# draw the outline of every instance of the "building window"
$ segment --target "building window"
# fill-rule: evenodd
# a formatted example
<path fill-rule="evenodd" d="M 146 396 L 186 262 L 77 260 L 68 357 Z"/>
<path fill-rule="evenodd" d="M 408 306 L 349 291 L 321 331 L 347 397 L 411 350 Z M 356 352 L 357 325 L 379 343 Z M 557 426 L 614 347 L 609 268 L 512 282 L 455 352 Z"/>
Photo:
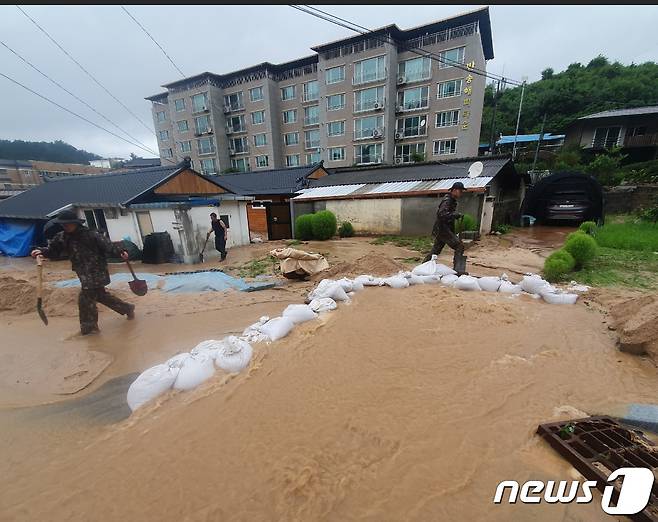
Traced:
<path fill-rule="evenodd" d="M 456 79 L 439 83 L 438 85 L 437 98 L 439 99 L 451 97 L 460 96 L 462 92 L 462 79 Z"/>
<path fill-rule="evenodd" d="M 618 144 L 620 136 L 621 131 L 621 127 L 609 127 L 605 128 L 596 128 L 594 136 L 592 143 L 592 148 L 609 148 L 614 146 Z"/>
<path fill-rule="evenodd" d="M 436 120 L 435 125 L 437 128 L 455 126 L 459 124 L 459 115 L 460 111 L 458 110 L 452 110 L 440 112 L 436 114 Z"/>
<path fill-rule="evenodd" d="M 330 137 L 341 136 L 345 134 L 345 121 L 334 121 L 328 123 L 327 128 L 327 135 Z"/>
<path fill-rule="evenodd" d="M 231 117 L 226 120 L 227 133 L 232 133 L 245 132 L 246 128 L 244 115 L 235 116 Z"/>
<path fill-rule="evenodd" d="M 249 165 L 248 158 L 236 158 L 238 159 L 233 159 L 231 160 L 231 164 L 232 168 L 241 172 L 247 172 L 249 169 Z"/>
<path fill-rule="evenodd" d="M 338 66 L 326 69 L 325 77 L 326 79 L 326 84 L 333 84 L 338 83 L 344 81 L 345 77 L 345 67 L 341 65 L 342 66 Z"/>
<path fill-rule="evenodd" d="M 356 112 L 365 111 L 384 108 L 384 87 L 380 86 L 362 90 L 355 91 L 354 95 L 355 99 L 354 110 Z"/>
<path fill-rule="evenodd" d="M 160 140 L 165 141 L 169 139 L 169 131 L 167 130 L 163 130 L 159 131 L 159 136 Z"/>
<path fill-rule="evenodd" d="M 435 141 L 433 143 L 433 155 L 447 155 L 456 153 L 456 137 L 451 139 Z"/>
<path fill-rule="evenodd" d="M 200 138 L 202 139 L 197 140 L 198 146 L 198 151 L 199 155 L 206 154 L 210 154 L 215 152 L 214 141 L 212 137 Z"/>
<path fill-rule="evenodd" d="M 411 144 L 397 145 L 395 148 L 395 163 L 409 163 L 415 161 L 424 161 L 425 157 L 426 143 L 413 143 Z"/>
<path fill-rule="evenodd" d="M 300 165 L 300 155 L 298 154 L 296 155 L 287 155 L 286 158 L 286 166 L 289 167 L 295 167 Z"/>
<path fill-rule="evenodd" d="M 192 109 L 193 113 L 201 112 L 207 110 L 208 110 L 208 102 L 207 93 L 201 93 L 196 95 L 192 96 Z"/>
<path fill-rule="evenodd" d="M 402 79 L 405 82 L 412 82 L 426 80 L 431 77 L 431 59 L 428 57 L 420 57 L 408 60 L 399 63 L 398 68 L 398 77 Z"/>
<path fill-rule="evenodd" d="M 205 133 L 210 132 L 211 129 L 210 124 L 210 120 L 208 114 L 203 116 L 197 117 L 195 119 L 195 126 L 196 134 L 201 134 Z"/>
<path fill-rule="evenodd" d="M 200 164 L 201 174 L 207 175 L 216 174 L 216 162 L 214 158 L 208 159 L 201 159 Z"/>
<path fill-rule="evenodd" d="M 175 109 L 176 112 L 180 112 L 185 110 L 185 101 L 183 98 L 179 98 L 174 101 Z"/>
<path fill-rule="evenodd" d="M 295 123 L 297 120 L 297 113 L 296 109 L 292 109 L 283 112 L 283 123 L 286 124 Z"/>
<path fill-rule="evenodd" d="M 416 116 L 398 119 L 396 123 L 396 134 L 400 137 L 413 137 L 426 135 L 427 131 L 427 115 L 420 115 Z"/>
<path fill-rule="evenodd" d="M 344 93 L 340 94 L 331 95 L 327 96 L 327 110 L 330 111 L 343 109 L 345 106 L 345 94 Z"/>
<path fill-rule="evenodd" d="M 224 106 L 227 111 L 235 111 L 244 109 L 243 95 L 242 91 L 230 94 L 224 96 Z"/>
<path fill-rule="evenodd" d="M 177 122 L 177 126 L 178 130 L 179 133 L 183 133 L 189 131 L 189 127 L 188 122 L 187 120 L 182 120 Z"/>
<path fill-rule="evenodd" d="M 263 100 L 263 86 L 253 88 L 249 89 L 250 102 L 254 102 L 262 100 Z"/>
<path fill-rule="evenodd" d="M 281 97 L 283 101 L 295 99 L 295 94 L 296 88 L 295 90 L 295 85 L 291 85 L 286 87 L 281 88 Z"/>
<path fill-rule="evenodd" d="M 357 164 L 362 164 L 381 163 L 383 160 L 383 147 L 381 143 L 371 144 L 358 145 L 354 147 L 354 159 Z"/>
<path fill-rule="evenodd" d="M 315 125 L 319 124 L 319 105 L 304 107 L 304 125 Z"/>
<path fill-rule="evenodd" d="M 235 138 L 229 139 L 229 147 L 231 154 L 240 154 L 248 152 L 248 139 L 245 135 L 245 137 Z"/>
<path fill-rule="evenodd" d="M 333 147 L 328 149 L 328 160 L 331 161 L 341 161 L 345 160 L 345 148 L 343 147 Z"/>
<path fill-rule="evenodd" d="M 464 63 L 465 53 L 465 47 L 460 47 L 458 48 L 441 51 L 439 59 L 440 61 L 439 68 L 441 69 Z"/>
<path fill-rule="evenodd" d="M 261 111 L 252 112 L 251 115 L 252 124 L 263 124 L 265 120 L 265 111 L 263 110 Z"/>
<path fill-rule="evenodd" d="M 265 146 L 267 145 L 267 134 L 263 133 L 261 134 L 254 135 L 254 145 L 258 147 Z"/>
<path fill-rule="evenodd" d="M 424 86 L 405 90 L 398 93 L 398 104 L 399 110 L 406 111 L 424 109 L 428 107 L 429 103 L 429 86 Z"/>
<path fill-rule="evenodd" d="M 319 85 L 317 80 L 313 80 L 303 84 L 303 102 L 315 101 L 319 99 Z"/>
<path fill-rule="evenodd" d="M 384 119 L 383 115 L 379 116 L 371 116 L 354 120 L 354 139 L 360 139 L 378 137 L 383 135 Z"/>
<path fill-rule="evenodd" d="M 288 133 L 284 134 L 284 139 L 285 145 L 290 146 L 299 144 L 299 133 L 297 132 L 290 132 L 292 133 Z"/>
<path fill-rule="evenodd" d="M 156 115 L 157 121 L 160 123 L 166 121 L 166 114 L 164 111 L 160 111 L 156 113 Z"/>
<path fill-rule="evenodd" d="M 173 152 L 172 148 L 164 148 L 166 149 L 162 149 L 162 157 L 165 158 L 172 158 L 173 156 Z"/>
<path fill-rule="evenodd" d="M 356 85 L 376 81 L 382 80 L 386 78 L 385 57 L 383 56 L 379 56 L 354 63 L 354 67 L 353 84 Z"/>
<path fill-rule="evenodd" d="M 315 129 L 313 130 L 305 131 L 305 148 L 309 149 L 320 148 L 320 129 Z"/>
<path fill-rule="evenodd" d="M 318 152 L 307 153 L 306 156 L 306 165 L 312 165 L 320 162 L 321 160 L 321 154 L 318 150 Z"/>
<path fill-rule="evenodd" d="M 264 168 L 269 166 L 269 162 L 268 157 L 267 155 L 259 155 L 261 156 L 256 156 L 255 161 L 256 159 L 256 167 L 259 168 Z"/>
<path fill-rule="evenodd" d="M 180 142 L 180 148 L 182 153 L 191 152 L 192 148 L 191 143 L 191 141 L 184 141 Z"/>

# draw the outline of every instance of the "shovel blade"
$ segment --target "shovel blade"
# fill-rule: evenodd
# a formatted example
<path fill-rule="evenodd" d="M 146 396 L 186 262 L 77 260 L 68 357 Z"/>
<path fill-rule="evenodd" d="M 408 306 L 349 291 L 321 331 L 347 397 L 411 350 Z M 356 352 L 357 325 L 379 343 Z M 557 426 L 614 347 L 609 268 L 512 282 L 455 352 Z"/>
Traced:
<path fill-rule="evenodd" d="M 48 320 L 42 306 L 42 298 L 38 298 L 37 301 L 37 310 L 38 314 L 42 321 L 45 325 L 48 325 Z"/>
<path fill-rule="evenodd" d="M 142 296 L 146 295 L 148 288 L 146 281 L 137 279 L 129 282 L 129 286 L 132 292 L 137 295 Z"/>

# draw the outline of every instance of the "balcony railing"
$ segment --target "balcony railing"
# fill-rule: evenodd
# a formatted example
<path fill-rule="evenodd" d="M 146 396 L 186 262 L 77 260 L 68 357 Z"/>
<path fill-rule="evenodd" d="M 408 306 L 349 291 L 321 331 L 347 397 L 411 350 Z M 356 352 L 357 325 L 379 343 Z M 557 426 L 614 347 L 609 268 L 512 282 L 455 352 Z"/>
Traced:
<path fill-rule="evenodd" d="M 317 125 L 319 124 L 319 116 L 315 116 L 317 117 L 305 117 L 304 120 L 304 126 Z"/>
<path fill-rule="evenodd" d="M 428 98 L 423 98 L 419 100 L 411 100 L 404 103 L 400 103 L 398 106 L 399 111 L 409 111 L 422 109 L 426 109 L 429 105 Z"/>
<path fill-rule="evenodd" d="M 352 85 L 360 85 L 377 81 L 381 81 L 385 80 L 387 76 L 385 67 L 384 70 L 379 71 L 367 72 L 359 74 L 354 74 Z"/>
<path fill-rule="evenodd" d="M 305 141 L 305 149 L 316 149 L 320 147 L 320 141 L 318 140 L 312 140 L 310 141 Z"/>
<path fill-rule="evenodd" d="M 592 142 L 591 148 L 597 149 L 610 148 L 615 146 L 619 144 L 620 138 L 608 139 L 603 138 L 601 139 L 594 139 Z"/>
<path fill-rule="evenodd" d="M 244 125 L 227 125 L 226 128 L 226 133 L 228 134 L 232 134 L 237 133 L 246 132 L 246 126 Z"/>
<path fill-rule="evenodd" d="M 359 155 L 355 156 L 355 161 L 357 165 L 368 164 L 375 164 L 383 162 L 383 154 L 373 154 L 367 155 Z"/>
<path fill-rule="evenodd" d="M 385 100 L 383 99 L 379 99 L 377 100 L 369 100 L 355 103 L 354 110 L 356 112 L 361 112 L 373 110 L 380 110 L 384 108 Z"/>
<path fill-rule="evenodd" d="M 305 102 L 310 102 L 319 100 L 319 92 L 315 91 L 313 92 L 304 92 L 303 94 L 302 101 Z"/>
<path fill-rule="evenodd" d="M 353 136 L 354 140 L 371 139 L 378 139 L 384 137 L 384 128 L 380 127 L 375 128 L 371 128 L 360 130 L 354 131 Z"/>
<path fill-rule="evenodd" d="M 233 112 L 244 110 L 245 106 L 244 107 L 244 103 L 230 103 L 224 105 L 224 113 L 228 113 Z"/>
<path fill-rule="evenodd" d="M 623 143 L 623 147 L 643 147 L 658 146 L 658 134 L 644 134 L 646 135 L 626 136 L 626 137 Z"/>

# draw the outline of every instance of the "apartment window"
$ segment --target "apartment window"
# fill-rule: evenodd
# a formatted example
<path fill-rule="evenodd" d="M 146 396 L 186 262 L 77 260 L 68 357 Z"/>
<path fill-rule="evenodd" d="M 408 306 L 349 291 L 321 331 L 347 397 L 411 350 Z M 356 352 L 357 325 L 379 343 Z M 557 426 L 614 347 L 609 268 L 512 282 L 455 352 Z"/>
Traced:
<path fill-rule="evenodd" d="M 315 101 L 319 99 L 319 84 L 317 80 L 313 80 L 303 84 L 303 102 Z"/>
<path fill-rule="evenodd" d="M 265 111 L 263 110 L 261 111 L 252 112 L 251 115 L 252 124 L 263 124 L 265 120 Z"/>
<path fill-rule="evenodd" d="M 210 154 L 215 152 L 214 141 L 212 137 L 200 138 L 202 139 L 197 140 L 198 146 L 198 151 L 199 155 L 206 154 Z"/>
<path fill-rule="evenodd" d="M 163 130 L 159 131 L 159 136 L 160 140 L 165 141 L 169 139 L 169 131 L 167 130 Z"/>
<path fill-rule="evenodd" d="M 413 143 L 411 144 L 397 145 L 395 148 L 395 163 L 409 163 L 415 161 L 424 161 L 425 157 L 426 143 Z"/>
<path fill-rule="evenodd" d="M 307 149 L 320 148 L 320 129 L 315 129 L 313 130 L 305 131 L 305 148 Z"/>
<path fill-rule="evenodd" d="M 407 137 L 422 136 L 426 135 L 427 129 L 426 122 L 426 115 L 421 115 L 399 119 L 398 118 L 396 125 L 396 134 L 398 134 L 402 137 Z"/>
<path fill-rule="evenodd" d="M 306 156 L 306 165 L 312 165 L 320 162 L 321 160 L 321 153 L 319 152 L 313 152 L 311 153 L 307 153 Z"/>
<path fill-rule="evenodd" d="M 451 110 L 447 111 L 440 112 L 436 114 L 436 121 L 435 125 L 437 128 L 444 127 L 456 126 L 459 122 L 459 110 Z"/>
<path fill-rule="evenodd" d="M 183 133 L 189 131 L 189 127 L 188 122 L 187 120 L 182 120 L 177 122 L 177 126 L 178 130 L 179 133 Z"/>
<path fill-rule="evenodd" d="M 173 152 L 172 148 L 164 148 L 166 149 L 162 149 L 162 157 L 167 158 L 172 158 L 173 156 Z"/>
<path fill-rule="evenodd" d="M 449 50 L 441 51 L 439 60 L 440 60 L 439 68 L 441 69 L 451 67 L 457 64 L 463 64 L 465 55 L 465 47 L 460 47 L 452 49 Z"/>
<path fill-rule="evenodd" d="M 460 96 L 462 92 L 462 79 L 456 79 L 439 83 L 438 86 L 437 98 L 439 99 L 451 97 Z"/>
<path fill-rule="evenodd" d="M 263 86 L 253 88 L 249 89 L 250 102 L 254 102 L 262 100 L 263 100 Z"/>
<path fill-rule="evenodd" d="M 297 132 L 290 132 L 292 133 L 288 133 L 284 134 L 284 139 L 285 145 L 290 146 L 299 144 L 299 133 Z"/>
<path fill-rule="evenodd" d="M 345 66 L 335 66 L 337 67 L 328 68 L 325 72 L 326 84 L 333 84 L 338 83 L 344 81 L 345 77 Z"/>
<path fill-rule="evenodd" d="M 383 108 L 384 102 L 384 87 L 382 86 L 356 91 L 354 92 L 355 102 L 354 111 L 357 112 Z"/>
<path fill-rule="evenodd" d="M 256 156 L 255 161 L 256 159 L 256 167 L 259 168 L 264 168 L 269 166 L 269 160 L 267 155 L 258 155 L 260 156 Z"/>
<path fill-rule="evenodd" d="M 620 137 L 621 127 L 609 127 L 605 128 L 596 128 L 592 144 L 592 147 L 597 148 L 609 148 L 617 145 Z"/>
<path fill-rule="evenodd" d="M 370 144 L 358 145 L 354 147 L 354 159 L 357 164 L 382 163 L 383 159 L 383 147 L 381 143 L 374 144 Z"/>
<path fill-rule="evenodd" d="M 246 130 L 245 121 L 244 115 L 240 115 L 239 116 L 235 116 L 227 118 L 226 123 L 227 129 L 227 133 L 234 133 L 243 132 Z"/>
<path fill-rule="evenodd" d="M 286 166 L 289 167 L 295 167 L 300 165 L 300 155 L 298 154 L 296 155 L 287 155 L 286 158 Z"/>
<path fill-rule="evenodd" d="M 180 112 L 185 110 L 185 100 L 182 98 L 178 99 L 177 99 L 174 101 L 175 109 L 176 112 Z"/>
<path fill-rule="evenodd" d="M 192 96 L 192 109 L 194 113 L 203 111 L 208 109 L 208 105 L 207 93 L 202 93 Z"/>
<path fill-rule="evenodd" d="M 191 152 L 192 148 L 191 141 L 183 141 L 181 142 L 180 143 L 180 148 L 182 153 Z"/>
<path fill-rule="evenodd" d="M 314 125 L 319 124 L 319 106 L 315 105 L 315 106 L 304 107 L 304 125 Z"/>
<path fill-rule="evenodd" d="M 381 134 L 383 134 L 384 119 L 383 115 L 379 116 L 371 116 L 354 120 L 354 139 L 362 139 L 375 137 L 376 131 Z"/>
<path fill-rule="evenodd" d="M 254 145 L 258 147 L 265 146 L 267 145 L 267 134 L 263 133 L 261 134 L 254 135 Z"/>
<path fill-rule="evenodd" d="M 328 157 L 329 161 L 341 161 L 345 160 L 345 148 L 343 147 L 333 147 L 328 149 Z"/>
<path fill-rule="evenodd" d="M 197 117 L 195 119 L 195 129 L 197 134 L 201 134 L 209 132 L 211 129 L 210 124 L 210 120 L 208 114 L 203 116 Z"/>
<path fill-rule="evenodd" d="M 327 110 L 330 111 L 343 109 L 345 106 L 345 94 L 344 93 L 340 94 L 331 95 L 327 96 Z"/>
<path fill-rule="evenodd" d="M 238 154 L 244 153 L 248 152 L 248 137 L 241 137 L 239 138 L 235 138 L 229 139 L 229 148 L 231 153 Z"/>
<path fill-rule="evenodd" d="M 156 118 L 159 123 L 166 121 L 166 113 L 163 111 L 158 111 L 160 112 L 156 112 Z"/>
<path fill-rule="evenodd" d="M 402 78 L 407 82 L 411 82 L 425 80 L 429 79 L 431 76 L 431 59 L 427 57 L 420 57 L 408 60 L 399 63 L 398 68 L 398 76 Z"/>
<path fill-rule="evenodd" d="M 293 110 L 288 110 L 283 112 L 283 123 L 286 124 L 295 123 L 297 120 L 297 113 L 296 109 L 291 109 Z"/>
<path fill-rule="evenodd" d="M 327 134 L 329 137 L 340 136 L 345 135 L 345 121 L 334 121 L 328 123 L 327 128 Z"/>
<path fill-rule="evenodd" d="M 216 161 L 213 157 L 208 159 L 200 159 L 200 165 L 201 173 L 207 175 L 215 174 L 217 170 L 216 167 Z"/>
<path fill-rule="evenodd" d="M 355 85 L 386 79 L 385 56 L 381 56 L 357 62 L 355 62 L 354 67 L 353 84 Z"/>
<path fill-rule="evenodd" d="M 227 110 L 232 111 L 240 110 L 244 108 L 243 95 L 242 91 L 234 93 L 224 96 L 224 106 Z"/>
<path fill-rule="evenodd" d="M 429 86 L 424 86 L 405 90 L 398 93 L 398 105 L 400 109 L 405 111 L 423 109 L 427 108 L 429 104 Z"/>
<path fill-rule="evenodd" d="M 248 158 L 236 158 L 238 159 L 233 159 L 231 160 L 231 164 L 232 168 L 237 170 L 241 172 L 247 172 L 249 169 L 249 165 Z"/>
<path fill-rule="evenodd" d="M 451 139 L 435 141 L 433 143 L 433 155 L 447 155 L 456 153 L 456 137 Z"/>
<path fill-rule="evenodd" d="M 283 101 L 295 99 L 296 95 L 295 97 L 296 92 L 295 85 L 291 85 L 286 87 L 281 88 L 281 96 Z"/>

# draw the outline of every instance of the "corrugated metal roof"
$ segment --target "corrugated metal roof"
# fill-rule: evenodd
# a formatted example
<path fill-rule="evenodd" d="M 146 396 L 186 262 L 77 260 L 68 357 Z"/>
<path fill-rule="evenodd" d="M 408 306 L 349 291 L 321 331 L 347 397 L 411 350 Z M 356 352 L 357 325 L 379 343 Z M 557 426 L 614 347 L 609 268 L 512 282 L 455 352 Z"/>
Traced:
<path fill-rule="evenodd" d="M 480 176 L 475 178 L 465 178 L 440 180 L 435 182 L 431 188 L 426 190 L 448 190 L 455 182 L 459 181 L 463 183 L 466 189 L 483 188 L 495 178 L 491 177 L 484 177 Z"/>
<path fill-rule="evenodd" d="M 362 184 L 353 184 L 351 185 L 347 185 L 311 188 L 303 190 L 301 194 L 294 198 L 296 200 L 337 197 L 348 195 L 365 186 Z M 313 193 L 312 197 L 307 197 L 307 195 Z"/>
<path fill-rule="evenodd" d="M 648 106 L 644 107 L 641 107 L 629 109 L 624 109 L 612 110 L 604 111 L 581 117 L 580 120 L 587 119 L 601 118 L 610 117 L 631 116 L 635 115 L 652 114 L 658 114 L 658 106 Z"/>
<path fill-rule="evenodd" d="M 396 192 L 409 192 L 420 183 L 417 181 L 409 181 L 407 182 L 401 182 L 385 183 L 378 185 L 371 186 L 367 193 L 374 194 Z"/>
<path fill-rule="evenodd" d="M 261 195 L 288 195 L 297 192 L 307 177 L 323 166 L 322 162 L 312 165 L 289 168 L 273 169 L 240 173 L 224 174 L 210 177 L 236 194 L 256 196 Z"/>

